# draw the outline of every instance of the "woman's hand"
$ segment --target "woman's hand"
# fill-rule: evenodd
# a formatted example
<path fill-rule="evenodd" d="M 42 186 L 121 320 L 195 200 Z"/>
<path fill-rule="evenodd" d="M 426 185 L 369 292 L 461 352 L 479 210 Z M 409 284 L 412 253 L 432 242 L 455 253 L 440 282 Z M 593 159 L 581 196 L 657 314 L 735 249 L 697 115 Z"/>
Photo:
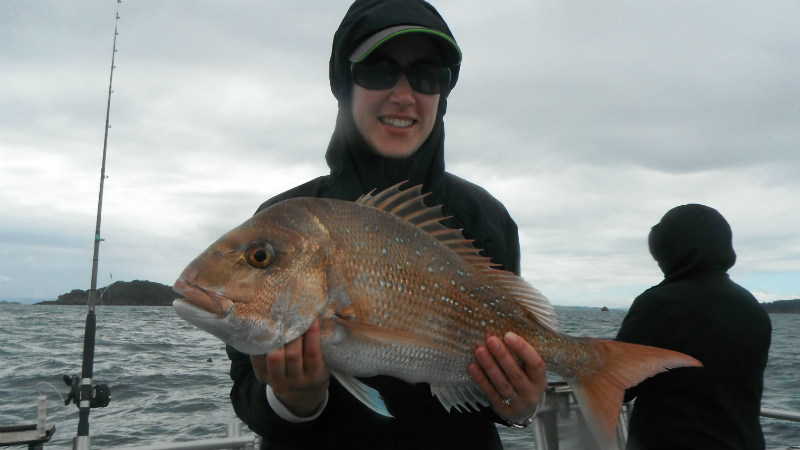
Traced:
<path fill-rule="evenodd" d="M 266 355 L 254 355 L 250 357 L 256 377 L 261 381 L 269 385 L 280 401 L 294 414 L 300 417 L 310 416 L 320 405 L 324 399 L 329 385 L 330 373 L 322 358 L 320 327 L 317 318 L 304 334 L 277 350 Z"/>
<path fill-rule="evenodd" d="M 513 423 L 521 423 L 535 414 L 540 400 L 547 385 L 545 363 L 533 347 L 526 341 L 512 332 L 507 332 L 503 339 L 493 336 L 489 337 L 484 345 L 479 346 L 475 352 L 477 363 L 470 364 L 469 371 L 476 383 L 486 394 L 495 412 L 500 416 Z"/>

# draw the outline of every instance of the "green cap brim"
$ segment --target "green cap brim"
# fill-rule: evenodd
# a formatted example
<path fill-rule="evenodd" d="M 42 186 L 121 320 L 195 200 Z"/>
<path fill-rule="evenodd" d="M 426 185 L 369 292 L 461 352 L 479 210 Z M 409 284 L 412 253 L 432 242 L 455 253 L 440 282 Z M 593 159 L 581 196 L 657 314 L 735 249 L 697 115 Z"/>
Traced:
<path fill-rule="evenodd" d="M 456 66 L 460 64 L 462 59 L 461 51 L 453 38 L 437 30 L 416 25 L 399 25 L 382 30 L 374 34 L 362 42 L 350 55 L 349 61 L 356 63 L 365 60 L 369 55 L 386 42 L 391 39 L 400 35 L 411 33 L 426 33 L 436 37 L 445 43 L 442 47 L 445 52 L 445 64 L 452 66 Z"/>

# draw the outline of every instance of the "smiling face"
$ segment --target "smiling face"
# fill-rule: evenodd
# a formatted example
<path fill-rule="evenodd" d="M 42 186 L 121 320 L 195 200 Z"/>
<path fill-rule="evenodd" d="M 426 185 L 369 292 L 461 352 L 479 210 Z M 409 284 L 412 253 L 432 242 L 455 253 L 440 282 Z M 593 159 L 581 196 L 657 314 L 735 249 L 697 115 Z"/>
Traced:
<path fill-rule="evenodd" d="M 383 157 L 398 159 L 406 158 L 416 152 L 429 136 L 434 126 L 436 118 L 440 94 L 421 94 L 411 88 L 405 75 L 402 75 L 396 85 L 390 88 L 381 90 L 369 90 L 354 84 L 352 94 L 352 113 L 356 127 L 371 148 Z M 417 34 L 407 34 L 393 39 L 380 47 L 370 58 L 386 58 L 394 60 L 404 67 L 419 61 L 439 62 L 441 59 L 431 38 Z"/>

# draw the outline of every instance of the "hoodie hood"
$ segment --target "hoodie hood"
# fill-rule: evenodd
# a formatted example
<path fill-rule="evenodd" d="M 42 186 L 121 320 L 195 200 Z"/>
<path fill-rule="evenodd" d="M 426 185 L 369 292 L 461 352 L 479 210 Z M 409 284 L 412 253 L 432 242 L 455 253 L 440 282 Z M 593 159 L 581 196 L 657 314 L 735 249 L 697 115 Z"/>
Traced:
<path fill-rule="evenodd" d="M 447 25 L 435 9 L 429 3 L 419 0 L 357 0 L 349 9 L 334 36 L 329 67 L 329 73 L 331 89 L 339 104 L 335 128 L 326 153 L 326 161 L 330 169 L 328 185 L 330 195 L 337 198 L 352 200 L 373 189 L 384 189 L 404 180 L 409 180 L 412 185 L 422 184 L 424 192 L 429 192 L 444 172 L 444 117 L 449 92 L 441 93 L 436 119 L 430 136 L 414 154 L 404 159 L 384 158 L 373 151 L 357 130 L 352 117 L 351 101 L 352 85 L 349 57 L 363 41 L 379 31 L 399 25 L 417 25 L 439 31 L 455 40 Z M 451 66 L 452 77 L 450 89 L 454 88 L 458 75 L 459 66 Z"/>
<path fill-rule="evenodd" d="M 732 232 L 729 224 L 718 211 L 710 207 L 698 204 L 689 204 L 676 207 L 667 212 L 658 224 L 652 227 L 648 240 L 650 252 L 665 275 L 665 281 L 673 281 L 695 274 L 708 271 L 716 271 L 725 272 L 735 264 L 736 256 L 732 244 Z"/>
<path fill-rule="evenodd" d="M 455 38 L 444 20 L 431 4 L 420 0 L 357 0 L 352 4 L 334 35 L 331 58 L 329 64 L 329 74 L 331 89 L 334 95 L 340 102 L 344 100 L 348 101 L 352 81 L 350 74 L 350 57 L 354 50 L 366 40 L 379 31 L 402 25 L 416 25 L 438 31 L 448 36 L 455 42 Z M 459 65 L 451 66 L 452 76 L 450 90 L 454 87 L 458 77 Z"/>

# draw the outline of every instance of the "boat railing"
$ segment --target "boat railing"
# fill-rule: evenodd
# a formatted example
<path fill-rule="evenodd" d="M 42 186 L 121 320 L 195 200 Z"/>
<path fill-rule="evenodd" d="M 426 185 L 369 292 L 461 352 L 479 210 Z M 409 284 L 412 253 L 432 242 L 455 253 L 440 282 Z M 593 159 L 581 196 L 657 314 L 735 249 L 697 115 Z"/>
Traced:
<path fill-rule="evenodd" d="M 103 450 L 208 450 L 220 450 L 224 449 L 235 450 L 254 450 L 260 447 L 260 438 L 256 435 L 242 435 L 241 431 L 242 425 L 240 421 L 233 421 L 227 424 L 227 436 L 224 438 L 219 438 L 179 442 L 171 442 L 145 446 L 121 447 L 107 447 Z"/>
<path fill-rule="evenodd" d="M 580 412 L 580 406 L 573 395 L 570 386 L 564 382 L 551 382 L 547 389 L 546 403 L 537 416 L 532 424 L 532 432 L 536 450 L 559 450 L 558 418 L 568 419 L 573 409 Z M 632 410 L 634 401 L 623 405 L 617 425 L 617 443 L 620 450 L 624 450 L 627 439 L 628 431 L 627 427 L 629 415 Z M 800 412 L 761 407 L 760 416 L 800 423 Z"/>
<path fill-rule="evenodd" d="M 557 416 L 568 417 L 572 408 L 579 410 L 579 406 L 575 400 L 570 387 L 566 384 L 554 383 L 548 387 L 547 403 L 532 425 L 535 450 L 555 450 L 559 448 L 556 426 Z M 261 440 L 257 435 L 241 436 L 241 422 L 235 421 L 227 425 L 227 437 L 183 442 L 175 442 L 146 446 L 105 448 L 105 450 L 209 450 L 232 449 L 253 450 L 258 448 Z M 761 416 L 800 423 L 800 412 L 766 408 L 761 408 Z M 620 449 L 624 449 L 627 438 L 627 423 L 632 404 L 628 403 L 623 407 L 617 429 L 618 444 Z"/>
<path fill-rule="evenodd" d="M 573 411 L 580 412 L 580 407 L 572 394 L 572 389 L 565 383 L 556 382 L 548 385 L 546 403 L 539 413 L 531 426 L 535 450 L 559 450 L 558 422 L 559 418 L 568 419 Z M 254 450 L 260 447 L 260 437 L 254 434 L 242 434 L 242 422 L 235 420 L 227 424 L 225 437 L 179 442 L 170 442 L 144 446 L 103 447 L 104 450 L 219 450 L 223 449 L 238 450 Z M 44 415 L 40 415 L 38 424 L 0 427 L 0 447 L 11 445 L 28 445 L 30 449 L 41 449 L 43 444 L 49 441 L 55 430 L 54 424 L 48 423 Z M 763 417 L 800 423 L 800 412 L 768 408 L 762 408 L 760 414 Z M 624 444 L 627 439 L 627 423 L 632 404 L 625 404 L 620 415 L 617 430 L 617 436 L 620 449 L 624 449 Z M 39 433 L 35 437 L 31 433 Z"/>
<path fill-rule="evenodd" d="M 800 412 L 775 409 L 771 408 L 763 408 L 762 406 L 760 413 L 762 417 L 774 418 L 775 419 L 791 421 L 800 423 Z"/>

